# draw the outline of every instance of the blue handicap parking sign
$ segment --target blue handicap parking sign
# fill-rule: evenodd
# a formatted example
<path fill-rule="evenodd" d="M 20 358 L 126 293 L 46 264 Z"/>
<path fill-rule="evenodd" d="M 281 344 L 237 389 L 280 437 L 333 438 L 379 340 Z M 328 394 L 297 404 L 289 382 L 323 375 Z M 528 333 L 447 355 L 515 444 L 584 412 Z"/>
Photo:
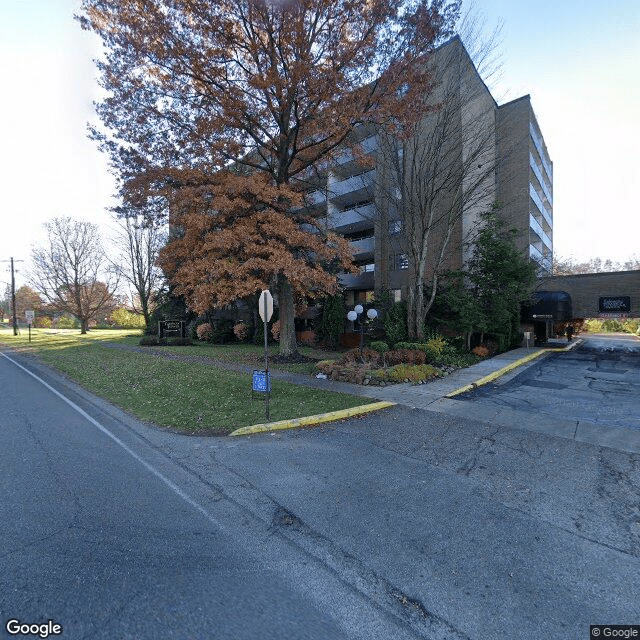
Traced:
<path fill-rule="evenodd" d="M 271 391 L 271 385 L 270 374 L 264 371 L 254 370 L 253 373 L 253 384 L 252 389 L 254 392 L 258 392 L 267 393 Z"/>

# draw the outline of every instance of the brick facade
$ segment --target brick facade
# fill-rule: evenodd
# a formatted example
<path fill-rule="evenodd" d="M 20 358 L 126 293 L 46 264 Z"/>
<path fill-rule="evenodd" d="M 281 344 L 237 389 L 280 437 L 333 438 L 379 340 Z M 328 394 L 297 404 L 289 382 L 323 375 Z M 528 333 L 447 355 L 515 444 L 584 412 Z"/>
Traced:
<path fill-rule="evenodd" d="M 565 291 L 572 297 L 573 317 L 596 317 L 600 316 L 599 307 L 599 298 L 613 296 L 629 296 L 631 300 L 631 310 L 627 316 L 632 317 L 640 317 L 640 270 L 602 273 L 581 274 L 565 276 L 551 276 L 540 279 L 537 289 L 541 291 Z"/>

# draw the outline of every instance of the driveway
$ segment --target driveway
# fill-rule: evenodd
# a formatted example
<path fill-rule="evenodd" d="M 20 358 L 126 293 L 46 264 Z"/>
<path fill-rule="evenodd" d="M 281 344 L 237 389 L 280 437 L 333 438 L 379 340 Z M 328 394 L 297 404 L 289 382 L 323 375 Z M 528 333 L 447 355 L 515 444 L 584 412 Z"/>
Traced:
<path fill-rule="evenodd" d="M 640 338 L 624 334 L 581 336 L 583 343 L 572 351 L 553 353 L 497 381 L 456 397 L 455 400 L 443 400 L 432 407 L 456 415 L 474 417 L 500 424 L 511 424 L 516 427 L 540 430 L 565 437 L 592 442 L 631 452 L 640 452 Z"/>

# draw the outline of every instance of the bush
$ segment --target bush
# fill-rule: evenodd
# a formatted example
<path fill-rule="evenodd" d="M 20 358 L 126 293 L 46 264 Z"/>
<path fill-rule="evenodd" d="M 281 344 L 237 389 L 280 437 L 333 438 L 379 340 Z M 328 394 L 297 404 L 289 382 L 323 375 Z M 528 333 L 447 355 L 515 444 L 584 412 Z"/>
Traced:
<path fill-rule="evenodd" d="M 110 319 L 113 324 L 122 328 L 131 329 L 144 328 L 146 324 L 143 316 L 139 314 L 133 313 L 124 308 L 117 308 L 111 314 Z"/>
<path fill-rule="evenodd" d="M 478 345 L 472 349 L 472 353 L 477 356 L 481 358 L 487 357 L 489 354 L 489 350 L 486 346 L 482 345 Z"/>
<path fill-rule="evenodd" d="M 417 349 L 402 349 L 389 350 L 385 355 L 386 362 L 390 365 L 407 364 L 421 365 L 427 363 L 427 354 L 425 351 Z"/>
<path fill-rule="evenodd" d="M 317 336 L 315 331 L 311 330 L 304 330 L 306 331 L 297 332 L 296 336 L 298 341 L 302 344 L 309 346 L 314 346 L 317 340 Z"/>
<path fill-rule="evenodd" d="M 392 304 L 383 319 L 383 324 L 387 340 L 392 346 L 397 346 L 397 343 L 407 340 L 407 305 L 406 301 L 401 301 Z"/>
<path fill-rule="evenodd" d="M 271 327 L 271 331 L 273 338 L 276 342 L 279 342 L 280 332 L 280 321 L 278 320 L 273 323 Z"/>
<path fill-rule="evenodd" d="M 472 353 L 458 353 L 460 354 L 447 355 L 443 358 L 442 363 L 448 365 L 460 368 L 465 368 L 477 363 L 481 360 L 481 358 Z"/>
<path fill-rule="evenodd" d="M 50 318 L 46 316 L 41 316 L 43 317 L 37 317 L 35 318 L 34 327 L 41 328 L 47 328 L 47 329 L 51 328 L 52 324 L 52 322 Z"/>
<path fill-rule="evenodd" d="M 442 349 L 437 345 L 431 345 L 428 343 L 421 343 L 401 342 L 396 345 L 397 349 L 417 351 L 421 351 L 425 353 L 426 357 L 429 362 L 437 362 L 440 358 Z"/>
<path fill-rule="evenodd" d="M 247 325 L 242 321 L 241 321 L 234 325 L 233 330 L 234 334 L 239 341 L 243 342 L 248 338 L 249 329 Z"/>
<path fill-rule="evenodd" d="M 204 323 L 197 326 L 196 331 L 197 336 L 199 340 L 204 341 L 209 341 L 213 334 L 213 329 L 211 323 Z"/>
<path fill-rule="evenodd" d="M 350 365 L 352 366 L 356 365 L 360 366 L 363 362 L 369 366 L 377 366 L 381 361 L 380 353 L 368 347 L 364 347 L 362 353 L 362 360 L 360 357 L 360 349 L 352 349 L 346 352 L 338 359 L 337 363 L 341 365 Z"/>
<path fill-rule="evenodd" d="M 345 315 L 346 315 L 342 293 L 334 296 L 329 296 L 322 301 L 322 313 L 316 327 L 319 334 L 323 340 L 332 346 L 337 346 L 340 336 L 344 330 Z"/>
<path fill-rule="evenodd" d="M 384 377 L 395 382 L 405 382 L 403 381 L 419 382 L 436 377 L 442 376 L 442 372 L 429 364 L 414 365 L 406 364 L 400 364 L 388 369 L 384 373 Z"/>
<path fill-rule="evenodd" d="M 157 336 L 153 335 L 144 335 L 140 340 L 139 344 L 142 346 L 159 346 L 160 342 Z"/>
<path fill-rule="evenodd" d="M 56 323 L 56 327 L 60 329 L 77 329 L 81 327 L 77 319 L 66 316 L 62 316 Z"/>
<path fill-rule="evenodd" d="M 374 350 L 381 354 L 388 352 L 390 348 L 386 342 L 382 341 L 374 341 L 370 343 L 369 347 Z"/>
<path fill-rule="evenodd" d="M 326 373 L 324 374 L 329 374 L 333 368 L 336 364 L 336 360 L 324 360 L 317 362 L 316 366 L 320 371 Z"/>
<path fill-rule="evenodd" d="M 623 324 L 619 320 L 611 318 L 612 319 L 607 319 L 602 322 L 602 326 L 601 331 L 606 332 L 623 332 Z"/>

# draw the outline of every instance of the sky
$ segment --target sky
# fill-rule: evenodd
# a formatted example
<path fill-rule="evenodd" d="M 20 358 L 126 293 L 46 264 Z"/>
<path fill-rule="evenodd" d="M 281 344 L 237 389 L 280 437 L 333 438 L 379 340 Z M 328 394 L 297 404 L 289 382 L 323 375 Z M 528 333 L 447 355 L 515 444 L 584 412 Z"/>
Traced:
<path fill-rule="evenodd" d="M 613 0 L 606 2 L 591 0 L 539 0 L 534 3 L 522 0 L 475 0 L 476 9 L 483 15 L 489 32 L 497 23 L 502 25 L 498 48 L 501 62 L 500 80 L 491 87 L 499 104 L 530 93 L 534 110 L 554 166 L 554 250 L 557 255 L 581 261 L 597 257 L 621 262 L 634 255 L 640 257 L 640 213 L 636 188 L 640 186 L 640 6 L 639 0 Z M 0 260 L 16 259 L 18 286 L 27 279 L 32 246 L 45 242 L 43 223 L 54 217 L 69 216 L 99 223 L 108 246 L 112 224 L 107 209 L 117 203 L 112 198 L 115 186 L 105 158 L 87 136 L 87 121 L 96 121 L 92 103 L 100 97 L 93 60 L 100 52 L 97 37 L 82 31 L 72 15 L 79 10 L 80 0 L 0 0 L 0 120 L 3 129 L 0 162 Z M 5 263 L 0 263 L 0 287 L 10 279 Z"/>

